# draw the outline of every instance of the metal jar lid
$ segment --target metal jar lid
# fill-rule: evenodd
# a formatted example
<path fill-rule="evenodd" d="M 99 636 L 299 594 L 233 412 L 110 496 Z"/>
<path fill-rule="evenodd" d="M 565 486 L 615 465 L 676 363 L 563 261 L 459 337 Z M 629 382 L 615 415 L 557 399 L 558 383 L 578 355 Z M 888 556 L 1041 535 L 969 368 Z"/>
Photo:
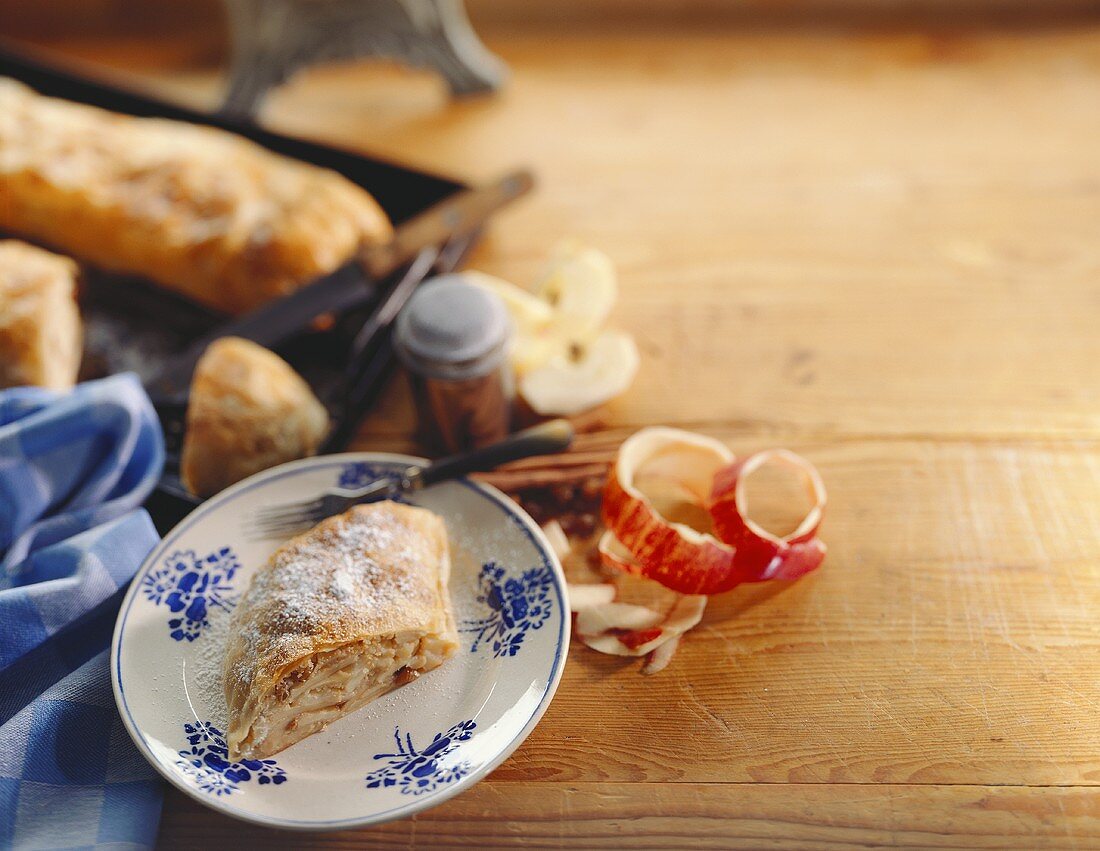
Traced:
<path fill-rule="evenodd" d="M 512 332 L 511 321 L 503 301 L 494 293 L 470 283 L 460 273 L 438 277 L 420 286 L 409 300 L 395 323 L 394 348 L 407 369 L 428 377 L 459 380 L 485 375 L 500 368 Z"/>

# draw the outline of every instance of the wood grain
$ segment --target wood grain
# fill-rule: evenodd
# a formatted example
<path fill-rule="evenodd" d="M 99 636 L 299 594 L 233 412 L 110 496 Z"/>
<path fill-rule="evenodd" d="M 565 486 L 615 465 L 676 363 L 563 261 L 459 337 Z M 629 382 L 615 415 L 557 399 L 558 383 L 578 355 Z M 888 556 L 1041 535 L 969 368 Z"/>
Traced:
<path fill-rule="evenodd" d="M 1092 791 L 1061 787 L 1016 787 L 893 785 L 755 785 L 690 783 L 671 785 L 592 783 L 588 784 L 499 782 L 492 779 L 433 810 L 402 821 L 361 831 L 307 837 L 240 825 L 172 791 L 162 824 L 163 849 L 264 847 L 341 849 L 364 848 L 542 848 L 667 849 L 672 848 L 831 851 L 838 848 L 983 849 L 1080 849 L 1100 845 L 1100 799 Z"/>
<path fill-rule="evenodd" d="M 665 781 L 1100 784 L 1100 728 L 1093 709 L 1100 701 L 1100 684 L 1083 674 L 1100 666 L 1100 634 L 1095 621 L 1095 602 L 1100 596 L 1100 569 L 1081 544 L 1096 537 L 1096 517 L 1076 510 L 1074 494 L 1095 491 L 1100 460 L 1095 450 L 858 442 L 825 447 L 786 442 L 815 461 L 830 487 L 830 510 L 822 533 L 831 548 L 824 568 L 798 583 L 743 587 L 713 600 L 700 626 L 682 646 L 673 665 L 656 677 L 638 677 L 636 664 L 573 647 L 560 692 L 539 727 L 496 777 L 512 780 L 651 782 Z M 629 711 L 606 711 L 609 702 Z"/>
<path fill-rule="evenodd" d="M 738 424 L 749 430 L 802 429 L 815 434 L 1090 437 L 1100 425 L 1096 386 L 1100 339 L 1091 329 L 1100 291 L 1095 223 L 1100 216 L 1100 165 L 1079 142 L 1100 136 L 1100 110 L 1091 109 L 1090 76 L 1100 58 L 1096 26 L 1062 32 L 827 34 L 583 34 L 551 40 L 525 29 L 501 31 L 491 42 L 516 68 L 515 81 L 499 100 L 448 105 L 434 80 L 371 68 L 318 70 L 276 94 L 265 113 L 270 124 L 477 179 L 528 162 L 542 178 L 538 197 L 502 219 L 477 265 L 525 284 L 534 281 L 554 240 L 575 234 L 607 249 L 618 265 L 624 294 L 615 320 L 640 338 L 643 362 L 636 389 L 609 413 L 612 423 Z M 217 81 L 207 76 L 176 78 L 163 89 L 206 104 L 216 101 Z M 371 426 L 405 435 L 411 428 L 411 409 L 400 395 Z"/>
<path fill-rule="evenodd" d="M 515 71 L 511 86 L 498 99 L 449 104 L 429 77 L 359 65 L 307 73 L 274 96 L 263 115 L 269 125 L 478 179 L 529 163 L 542 179 L 538 194 L 500 219 L 474 264 L 522 283 L 533 281 L 555 239 L 577 235 L 608 251 L 620 270 L 622 297 L 614 319 L 638 337 L 644 365 L 632 393 L 600 413 L 610 442 L 647 423 L 677 423 L 716 435 L 739 452 L 786 444 L 817 463 L 832 494 L 823 534 L 831 549 L 823 570 L 790 586 L 740 588 L 714 601 L 668 670 L 644 679 L 631 664 L 573 647 L 558 696 L 529 740 L 486 782 L 434 811 L 382 828 L 310 839 L 237 826 L 171 793 L 160 834 L 165 846 L 488 847 L 1100 848 L 1100 515 L 1100 337 L 1094 328 L 1100 301 L 1100 108 L 1100 24 L 1088 17 L 1039 27 L 894 28 L 557 28 L 489 24 L 485 37 Z M 132 43 L 83 55 L 146 71 L 146 85 L 195 104 L 215 103 L 221 79 L 207 69 L 164 72 L 154 46 Z M 365 448 L 413 451 L 408 393 L 398 379 L 359 437 Z"/>

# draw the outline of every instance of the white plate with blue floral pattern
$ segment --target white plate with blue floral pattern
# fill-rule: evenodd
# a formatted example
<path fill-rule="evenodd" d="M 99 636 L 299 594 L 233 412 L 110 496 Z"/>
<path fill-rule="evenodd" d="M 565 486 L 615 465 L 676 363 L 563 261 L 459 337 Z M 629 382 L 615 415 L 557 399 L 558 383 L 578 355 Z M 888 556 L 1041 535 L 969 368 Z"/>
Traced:
<path fill-rule="evenodd" d="M 229 762 L 223 736 L 226 710 L 219 676 L 231 611 L 254 574 L 281 540 L 250 540 L 245 525 L 261 507 L 311 498 L 335 485 L 358 486 L 380 476 L 394 475 L 419 459 L 385 454 L 354 453 L 297 461 L 253 476 L 205 502 L 166 536 L 141 566 L 122 604 L 111 648 L 113 690 L 123 721 L 141 752 L 163 776 L 191 797 L 228 815 L 269 826 L 306 830 L 336 830 L 402 818 L 439 803 L 474 784 L 507 758 L 534 728 L 552 698 L 565 663 L 570 627 L 562 569 L 539 528 L 513 502 L 496 490 L 465 480 L 443 483 L 417 493 L 409 499 L 444 518 L 452 548 L 451 594 L 461 639 L 459 652 L 440 667 L 267 760 Z"/>

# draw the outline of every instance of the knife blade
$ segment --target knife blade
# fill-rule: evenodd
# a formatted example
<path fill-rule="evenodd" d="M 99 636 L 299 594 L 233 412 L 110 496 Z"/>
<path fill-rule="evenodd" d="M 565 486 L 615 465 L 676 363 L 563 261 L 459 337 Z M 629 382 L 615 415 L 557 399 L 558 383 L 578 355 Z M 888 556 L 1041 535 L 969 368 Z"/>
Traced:
<path fill-rule="evenodd" d="M 424 248 L 445 243 L 454 233 L 476 229 L 494 212 L 529 191 L 534 186 L 531 172 L 520 169 L 486 185 L 460 191 L 399 225 L 390 243 L 372 247 L 333 272 L 289 295 L 266 304 L 237 319 L 231 320 L 198 339 L 179 355 L 171 359 L 159 373 L 147 383 L 147 389 L 155 399 L 177 402 L 185 397 L 197 362 L 212 341 L 225 336 L 238 336 L 272 348 L 304 329 L 317 317 L 327 313 L 338 313 L 366 303 L 391 287 L 402 271 Z"/>

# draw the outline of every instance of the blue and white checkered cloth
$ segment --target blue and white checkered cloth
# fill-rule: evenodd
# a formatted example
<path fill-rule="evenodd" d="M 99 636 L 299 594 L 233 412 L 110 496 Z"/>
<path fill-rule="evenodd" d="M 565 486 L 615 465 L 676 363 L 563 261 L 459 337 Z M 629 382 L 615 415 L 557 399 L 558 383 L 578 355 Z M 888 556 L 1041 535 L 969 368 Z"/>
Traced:
<path fill-rule="evenodd" d="M 149 516 L 139 507 L 157 481 L 164 459 L 163 440 L 156 414 L 135 376 L 123 375 L 84 384 L 66 395 L 31 387 L 0 391 L 0 848 L 146 848 L 154 843 L 162 796 L 160 781 L 129 740 L 112 698 L 106 650 L 124 589 L 158 538 Z"/>

